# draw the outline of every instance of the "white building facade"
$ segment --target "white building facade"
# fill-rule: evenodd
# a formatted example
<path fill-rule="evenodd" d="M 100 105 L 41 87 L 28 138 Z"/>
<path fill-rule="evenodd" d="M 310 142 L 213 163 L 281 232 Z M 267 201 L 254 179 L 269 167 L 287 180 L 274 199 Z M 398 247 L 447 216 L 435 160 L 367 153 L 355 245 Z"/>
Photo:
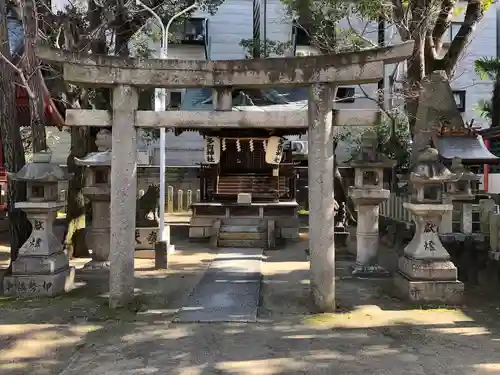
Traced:
<path fill-rule="evenodd" d="M 253 12 L 254 0 L 225 0 L 214 15 L 199 11 L 195 12 L 184 24 L 171 29 L 171 40 L 168 50 L 168 58 L 174 59 L 219 60 L 245 58 L 247 51 L 239 44 L 243 39 L 252 39 L 254 21 Z M 467 122 L 473 121 L 477 125 L 488 126 L 475 109 L 478 101 L 491 99 L 492 83 L 480 80 L 474 70 L 474 61 L 482 57 L 497 57 L 500 19 L 497 12 L 498 4 L 494 4 L 487 12 L 475 31 L 471 42 L 459 62 L 456 73 L 452 80 L 452 87 L 455 92 L 458 106 Z M 292 20 L 279 0 L 267 0 L 264 7 L 264 0 L 260 0 L 260 36 L 269 40 L 293 44 L 294 28 Z M 194 166 L 202 155 L 203 142 L 197 132 L 187 132 L 177 136 L 169 132 L 167 138 L 167 165 L 182 164 L 177 166 Z M 338 108 L 355 110 L 377 108 L 376 85 L 368 85 L 363 87 L 344 87 L 338 95 L 342 99 L 334 105 Z M 180 91 L 168 92 L 167 103 L 171 110 L 179 109 L 210 110 L 212 104 L 206 104 L 207 94 Z M 56 141 L 51 146 L 59 157 L 60 163 L 64 165 L 69 146 L 69 133 L 61 133 L 55 130 Z M 343 27 L 354 27 L 359 30 L 364 30 L 364 37 L 377 43 L 377 24 L 366 26 L 366 22 L 354 19 L 339 25 Z M 131 44 L 132 49 L 145 44 L 157 56 L 160 46 L 160 40 L 153 41 L 146 35 L 140 35 Z M 385 34 L 386 44 L 398 43 L 398 37 L 394 29 L 388 28 Z M 449 37 L 457 32 L 464 13 L 456 16 L 450 28 Z M 154 164 L 158 163 L 159 150 L 153 145 L 151 152 Z M 297 45 L 296 52 L 311 52 L 310 46 Z M 386 105 L 390 105 L 391 94 L 384 88 Z M 387 76 L 393 74 L 396 67 L 387 67 Z M 295 103 L 306 108 L 308 102 Z M 404 73 L 404 67 L 400 66 L 398 72 Z M 286 54 L 293 54 L 293 47 Z M 405 76 L 400 73 L 399 78 Z M 367 93 L 371 98 L 366 98 Z"/>

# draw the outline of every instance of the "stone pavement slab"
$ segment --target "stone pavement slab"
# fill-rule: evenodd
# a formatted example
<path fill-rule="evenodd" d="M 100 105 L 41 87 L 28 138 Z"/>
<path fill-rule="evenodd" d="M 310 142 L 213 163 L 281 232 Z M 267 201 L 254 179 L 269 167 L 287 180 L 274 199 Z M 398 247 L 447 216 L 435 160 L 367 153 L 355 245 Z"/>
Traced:
<path fill-rule="evenodd" d="M 260 292 L 261 267 L 263 256 L 263 248 L 222 248 L 195 289 L 174 319 L 175 323 L 200 322 L 254 322 L 257 318 L 258 307 Z"/>

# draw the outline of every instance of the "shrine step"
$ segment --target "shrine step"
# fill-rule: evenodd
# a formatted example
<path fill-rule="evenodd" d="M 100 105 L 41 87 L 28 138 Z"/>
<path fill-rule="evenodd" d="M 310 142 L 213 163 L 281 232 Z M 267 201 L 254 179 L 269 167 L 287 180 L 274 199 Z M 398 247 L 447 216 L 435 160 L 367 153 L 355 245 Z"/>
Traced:
<path fill-rule="evenodd" d="M 227 219 L 222 219 L 222 223 L 221 221 L 222 226 L 259 226 L 263 224 L 263 220 L 259 218 L 225 218 Z"/>
<path fill-rule="evenodd" d="M 219 234 L 219 240 L 265 240 L 267 235 L 267 233 L 256 231 L 237 232 L 233 231 L 221 231 Z M 253 229 L 257 229 L 259 228 L 255 228 Z"/>
<path fill-rule="evenodd" d="M 265 228 L 264 227 L 260 227 L 256 225 L 222 225 L 220 229 L 220 233 L 257 233 L 264 232 Z"/>
<path fill-rule="evenodd" d="M 239 248 L 265 248 L 267 244 L 266 240 L 243 239 L 221 239 L 219 238 L 218 242 L 218 246 L 226 248 L 226 247 Z"/>

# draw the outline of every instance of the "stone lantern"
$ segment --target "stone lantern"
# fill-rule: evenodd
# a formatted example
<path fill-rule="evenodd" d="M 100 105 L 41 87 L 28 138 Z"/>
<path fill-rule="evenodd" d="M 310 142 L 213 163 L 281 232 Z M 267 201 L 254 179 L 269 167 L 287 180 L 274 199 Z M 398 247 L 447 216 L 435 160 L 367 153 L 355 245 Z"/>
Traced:
<path fill-rule="evenodd" d="M 453 173 L 444 166 L 439 160 L 438 150 L 428 147 L 421 151 L 416 164 L 411 171 L 409 181 L 413 186 L 413 190 L 410 202 L 404 203 L 404 208 L 411 213 L 416 226 L 414 237 L 404 250 L 404 256 L 399 258 L 398 271 L 395 277 L 395 285 L 398 292 L 404 297 L 416 302 L 443 302 L 456 303 L 460 301 L 463 294 L 464 285 L 457 278 L 457 269 L 451 261 L 448 253 L 442 244 L 438 232 L 438 228 L 444 214 L 453 210 L 453 206 L 449 204 L 443 204 L 443 184 L 458 181 L 462 175 Z"/>
<path fill-rule="evenodd" d="M 92 259 L 89 263 L 85 265 L 85 269 L 99 269 L 109 267 L 110 239 L 110 199 L 111 177 L 111 133 L 107 130 L 101 129 L 96 137 L 96 145 L 99 151 L 88 154 L 85 158 L 81 159 L 75 158 L 75 164 L 88 167 L 85 174 L 86 180 L 83 194 L 90 199 L 92 210 L 92 218 L 91 225 L 86 230 L 86 240 L 88 248 L 92 251 Z"/>
<path fill-rule="evenodd" d="M 19 250 L 18 257 L 12 264 L 12 275 L 5 277 L 3 284 L 5 294 L 19 296 L 55 296 L 71 288 L 74 280 L 74 271 L 70 266 L 61 242 L 55 235 L 53 231 L 53 224 L 57 215 L 57 211 L 65 206 L 65 202 L 60 200 L 58 182 L 69 180 L 72 176 L 68 174 L 56 164 L 50 164 L 51 154 L 47 152 L 33 154 L 33 162 L 25 165 L 18 173 L 8 173 L 9 179 L 26 182 L 27 192 L 27 201 L 15 203 L 15 208 L 23 210 L 32 226 L 31 235 Z"/>
<path fill-rule="evenodd" d="M 461 226 L 460 231 L 465 234 L 472 234 L 472 201 L 474 201 L 478 190 L 479 180 L 478 176 L 465 168 L 459 158 L 454 158 L 450 168 L 451 172 L 461 176 L 459 180 L 446 183 L 446 194 L 450 199 L 453 202 L 460 204 L 461 208 L 461 218 L 460 222 Z"/>
<path fill-rule="evenodd" d="M 365 133 L 362 138 L 361 151 L 357 157 L 349 163 L 349 166 L 354 168 L 354 186 L 349 187 L 349 195 L 356 206 L 357 212 L 357 220 L 356 237 L 357 241 L 356 260 L 356 264 L 352 270 L 352 274 L 358 276 L 384 276 L 389 275 L 387 271 L 377 264 L 377 255 L 379 240 L 379 207 L 382 202 L 388 199 L 391 192 L 383 187 L 384 170 L 395 166 L 396 162 L 388 159 L 385 155 L 379 153 L 377 149 L 378 145 L 377 135 L 371 131 Z"/>

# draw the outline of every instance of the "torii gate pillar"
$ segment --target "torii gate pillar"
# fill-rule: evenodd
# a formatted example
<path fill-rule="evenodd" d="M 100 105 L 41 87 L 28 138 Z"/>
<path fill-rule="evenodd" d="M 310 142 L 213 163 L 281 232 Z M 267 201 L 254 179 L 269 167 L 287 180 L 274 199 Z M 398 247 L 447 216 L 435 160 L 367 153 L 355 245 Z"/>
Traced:
<path fill-rule="evenodd" d="M 309 119 L 308 138 L 308 150 L 309 220 L 309 237 L 311 288 L 315 304 L 321 312 L 335 312 L 335 260 L 334 227 L 334 155 L 332 119 L 332 111 L 336 88 L 330 84 L 315 84 L 310 86 L 308 110 Z"/>
<path fill-rule="evenodd" d="M 112 104 L 113 109 L 112 122 L 112 140 L 111 187 L 110 221 L 111 225 L 110 252 L 109 260 L 110 264 L 110 275 L 109 279 L 110 295 L 110 304 L 111 308 L 124 307 L 134 300 L 134 262 L 136 203 L 137 182 L 136 175 L 137 171 L 136 142 L 136 112 L 138 105 L 138 92 L 135 87 L 123 85 L 113 87 Z"/>

